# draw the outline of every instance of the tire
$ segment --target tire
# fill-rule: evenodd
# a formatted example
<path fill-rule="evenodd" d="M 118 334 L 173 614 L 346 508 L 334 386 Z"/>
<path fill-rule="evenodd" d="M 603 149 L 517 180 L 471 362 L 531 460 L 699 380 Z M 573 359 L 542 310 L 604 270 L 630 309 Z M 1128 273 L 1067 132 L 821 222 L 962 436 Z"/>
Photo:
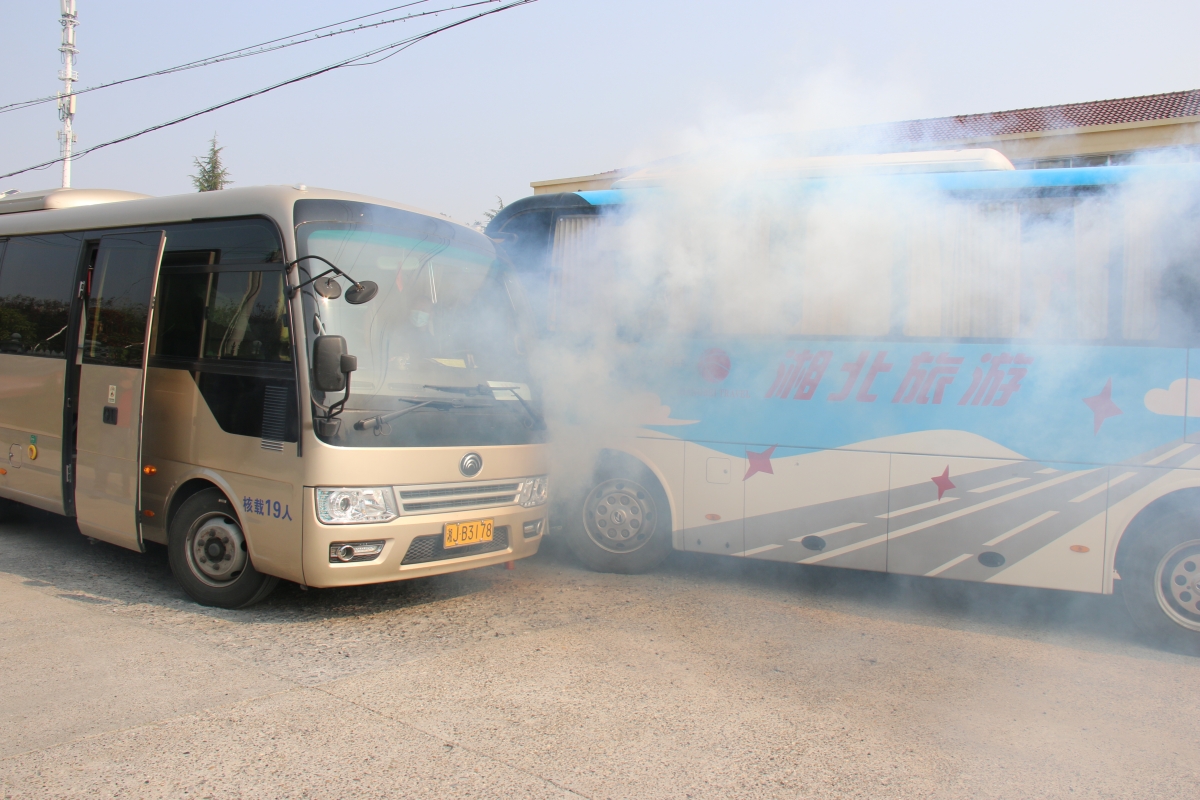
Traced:
<path fill-rule="evenodd" d="M 1130 615 L 1138 627 L 1154 644 L 1180 651 L 1200 654 L 1200 516 L 1181 510 L 1173 510 L 1164 514 L 1127 544 L 1123 542 L 1118 564 L 1122 598 Z"/>
<path fill-rule="evenodd" d="M 672 524 L 667 498 L 656 478 L 642 466 L 636 462 L 598 471 L 594 482 L 575 504 L 575 510 L 564 532 L 569 546 L 580 561 L 592 571 L 628 574 L 644 573 L 660 565 L 672 551 Z"/>
<path fill-rule="evenodd" d="M 168 536 L 168 559 L 173 575 L 188 595 L 199 604 L 232 609 L 243 608 L 263 600 L 278 585 L 278 578 L 258 573 L 252 565 L 241 528 L 228 500 L 219 489 L 204 489 L 190 497 L 180 506 L 170 524 Z"/>

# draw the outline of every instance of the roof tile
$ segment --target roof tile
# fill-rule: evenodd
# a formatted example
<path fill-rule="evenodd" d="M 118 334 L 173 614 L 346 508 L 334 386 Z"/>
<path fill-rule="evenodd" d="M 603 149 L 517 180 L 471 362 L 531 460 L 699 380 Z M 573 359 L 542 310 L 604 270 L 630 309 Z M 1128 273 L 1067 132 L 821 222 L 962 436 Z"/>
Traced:
<path fill-rule="evenodd" d="M 1007 135 L 1188 117 L 1200 116 L 1200 89 L 1177 92 L 977 114 L 914 120 L 871 126 L 888 139 L 915 142 L 932 142 Z"/>

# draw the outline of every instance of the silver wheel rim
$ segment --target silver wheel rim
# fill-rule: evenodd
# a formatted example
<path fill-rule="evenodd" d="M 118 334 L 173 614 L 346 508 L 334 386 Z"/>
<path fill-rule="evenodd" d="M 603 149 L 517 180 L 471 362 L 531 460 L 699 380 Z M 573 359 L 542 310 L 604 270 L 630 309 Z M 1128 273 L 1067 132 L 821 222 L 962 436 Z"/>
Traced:
<path fill-rule="evenodd" d="M 185 544 L 188 565 L 192 575 L 208 586 L 219 588 L 227 586 L 241 576 L 248 562 L 244 537 L 238 524 L 228 516 L 219 512 L 211 512 L 198 518 L 190 527 Z"/>
<path fill-rule="evenodd" d="M 636 482 L 624 479 L 612 479 L 599 484 L 590 492 L 584 504 L 583 514 L 585 527 L 591 540 L 603 550 L 618 554 L 627 554 L 639 550 L 649 542 L 655 531 L 658 517 L 657 508 L 648 490 Z"/>
<path fill-rule="evenodd" d="M 1200 632 L 1200 539 L 1182 543 L 1171 550 L 1160 560 L 1155 575 L 1155 588 L 1158 601 L 1163 610 L 1172 621 L 1187 629 Z"/>

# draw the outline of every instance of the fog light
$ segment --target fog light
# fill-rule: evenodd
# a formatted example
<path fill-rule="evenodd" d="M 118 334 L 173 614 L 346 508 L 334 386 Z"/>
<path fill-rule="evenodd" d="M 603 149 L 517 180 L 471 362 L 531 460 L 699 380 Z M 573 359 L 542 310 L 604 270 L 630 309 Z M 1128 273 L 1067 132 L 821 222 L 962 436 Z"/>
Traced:
<path fill-rule="evenodd" d="M 345 563 L 371 561 L 379 557 L 385 545 L 385 540 L 376 541 L 332 543 L 330 546 L 329 557 L 330 563 Z"/>
<path fill-rule="evenodd" d="M 530 521 L 525 522 L 523 526 L 523 535 L 526 539 L 535 537 L 541 534 L 544 521 L 542 518 L 538 520 Z"/>

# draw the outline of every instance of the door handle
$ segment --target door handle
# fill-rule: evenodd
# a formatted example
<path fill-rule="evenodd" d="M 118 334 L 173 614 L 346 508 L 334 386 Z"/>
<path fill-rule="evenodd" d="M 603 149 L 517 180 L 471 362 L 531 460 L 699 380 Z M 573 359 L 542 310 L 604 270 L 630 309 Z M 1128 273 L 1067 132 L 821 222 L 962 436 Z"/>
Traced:
<path fill-rule="evenodd" d="M 107 406 L 102 409 L 102 420 L 104 424 L 117 425 L 118 411 L 117 407 Z"/>

